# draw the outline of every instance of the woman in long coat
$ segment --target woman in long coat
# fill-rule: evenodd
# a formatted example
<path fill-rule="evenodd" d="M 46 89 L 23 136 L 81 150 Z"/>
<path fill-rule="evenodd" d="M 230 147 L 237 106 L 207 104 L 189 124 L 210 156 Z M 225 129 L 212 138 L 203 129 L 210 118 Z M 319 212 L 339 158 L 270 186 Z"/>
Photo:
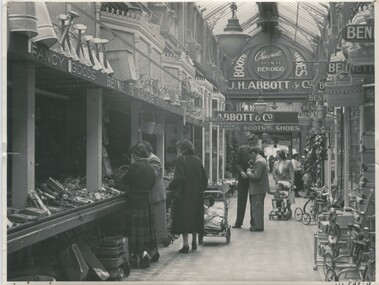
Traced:
<path fill-rule="evenodd" d="M 149 153 L 148 160 L 149 164 L 154 170 L 156 176 L 156 180 L 153 188 L 151 192 L 151 201 L 153 206 L 154 216 L 154 223 L 156 235 L 157 242 L 166 242 L 168 238 L 167 226 L 166 213 L 166 196 L 165 189 L 163 183 L 163 171 L 161 162 L 159 158 L 153 153 L 153 149 L 150 143 L 146 141 L 142 141 L 145 145 Z M 159 259 L 158 244 L 156 249 L 152 255 L 152 261 L 156 261 Z"/>
<path fill-rule="evenodd" d="M 294 185 L 294 171 L 293 166 L 290 160 L 287 159 L 284 150 L 278 150 L 277 153 L 277 160 L 274 165 L 272 174 L 276 184 L 279 181 L 286 181 L 290 183 L 291 189 Z M 295 202 L 295 195 L 294 191 L 290 191 L 288 199 L 289 203 L 289 207 L 290 209 L 290 204 L 294 204 Z"/>
<path fill-rule="evenodd" d="M 150 266 L 150 257 L 147 253 L 156 248 L 156 241 L 153 210 L 150 195 L 155 182 L 155 174 L 153 169 L 148 162 L 148 152 L 144 144 L 139 143 L 132 147 L 132 154 L 135 161 L 131 166 L 126 174 L 123 178 L 123 183 L 129 188 L 128 203 L 128 210 L 129 222 L 127 226 L 130 252 L 135 258 L 138 265 L 142 268 L 146 268 Z"/>
<path fill-rule="evenodd" d="M 188 234 L 192 232 L 192 250 L 196 250 L 197 248 L 196 240 L 197 234 L 203 232 L 204 220 L 204 212 L 203 191 L 207 188 L 208 182 L 205 170 L 199 157 L 195 156 L 193 144 L 189 141 L 185 139 L 176 144 L 182 155 L 177 160 L 175 170 L 174 178 L 169 185 L 169 189 L 174 192 L 174 201 L 172 231 L 173 234 L 182 234 L 183 240 L 183 247 L 179 251 L 179 253 L 188 253 L 189 249 L 188 238 Z"/>

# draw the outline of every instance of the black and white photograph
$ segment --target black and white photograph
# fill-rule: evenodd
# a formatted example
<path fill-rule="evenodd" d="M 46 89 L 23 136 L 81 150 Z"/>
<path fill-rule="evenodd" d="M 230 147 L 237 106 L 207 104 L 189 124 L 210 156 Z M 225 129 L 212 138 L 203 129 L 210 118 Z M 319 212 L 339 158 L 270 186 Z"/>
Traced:
<path fill-rule="evenodd" d="M 133 282 L 213 282 L 257 284 L 264 282 L 308 283 L 329 282 L 341 285 L 368 285 L 376 282 L 375 123 L 375 11 L 378 7 L 375 2 L 283 1 L 116 2 L 86 1 L 8 1 L 3 2 L 2 25 L 2 170 L 2 281 L 11 284 L 30 282 Z"/>

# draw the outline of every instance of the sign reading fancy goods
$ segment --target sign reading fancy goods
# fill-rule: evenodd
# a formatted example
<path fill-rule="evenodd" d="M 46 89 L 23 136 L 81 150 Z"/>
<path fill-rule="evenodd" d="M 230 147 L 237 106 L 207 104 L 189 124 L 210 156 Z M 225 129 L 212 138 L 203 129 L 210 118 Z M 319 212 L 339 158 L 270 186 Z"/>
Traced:
<path fill-rule="evenodd" d="M 283 50 L 276 46 L 271 45 L 269 46 L 265 46 L 259 49 L 255 54 L 253 58 L 253 69 L 256 74 L 260 77 L 269 80 L 276 79 L 282 76 L 285 72 L 288 65 L 287 62 L 287 58 Z"/>

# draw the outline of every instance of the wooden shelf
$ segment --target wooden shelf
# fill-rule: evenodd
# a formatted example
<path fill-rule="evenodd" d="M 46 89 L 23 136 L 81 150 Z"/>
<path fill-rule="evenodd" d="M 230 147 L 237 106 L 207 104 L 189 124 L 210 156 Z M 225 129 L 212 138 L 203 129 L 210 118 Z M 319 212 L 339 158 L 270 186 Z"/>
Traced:
<path fill-rule="evenodd" d="M 66 211 L 40 220 L 35 223 L 28 223 L 31 225 L 22 225 L 19 227 L 9 229 L 7 235 L 7 250 L 8 254 L 16 251 L 39 242 L 61 233 L 82 225 L 100 218 L 118 211 L 126 210 L 126 200 L 124 196 L 121 196 L 98 202 Z"/>

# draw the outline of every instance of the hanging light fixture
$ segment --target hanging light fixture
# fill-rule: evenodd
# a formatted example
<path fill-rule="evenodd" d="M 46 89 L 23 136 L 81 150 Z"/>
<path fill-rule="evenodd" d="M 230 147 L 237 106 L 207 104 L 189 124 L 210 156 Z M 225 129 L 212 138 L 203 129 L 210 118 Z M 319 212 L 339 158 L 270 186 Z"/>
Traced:
<path fill-rule="evenodd" d="M 228 57 L 232 59 L 236 58 L 242 51 L 246 45 L 247 40 L 250 36 L 247 34 L 243 33 L 243 30 L 236 15 L 237 5 L 234 1 L 230 6 L 232 13 L 232 18 L 229 19 L 227 24 L 224 30 L 221 34 L 216 35 L 219 45 L 221 49 L 226 55 Z"/>

